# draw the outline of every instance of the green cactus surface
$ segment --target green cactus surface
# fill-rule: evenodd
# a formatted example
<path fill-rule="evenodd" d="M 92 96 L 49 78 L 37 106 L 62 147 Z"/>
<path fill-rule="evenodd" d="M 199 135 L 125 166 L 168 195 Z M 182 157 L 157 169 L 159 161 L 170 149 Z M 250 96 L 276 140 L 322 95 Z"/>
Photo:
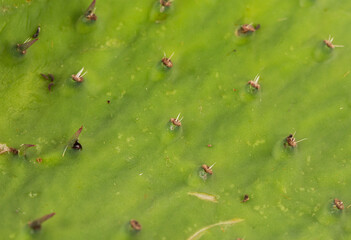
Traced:
<path fill-rule="evenodd" d="M 351 239 L 351 226 L 348 221 L 351 214 L 351 136 L 350 131 L 351 89 L 351 32 L 347 30 L 351 22 L 351 1 L 305 0 L 285 1 L 277 0 L 255 1 L 175 0 L 163 8 L 158 0 L 129 1 L 123 0 L 97 0 L 95 7 L 89 8 L 91 1 L 19 0 L 2 0 L 0 4 L 0 153 L 0 212 L 1 216 L 0 239 L 42 239 L 59 240 L 68 239 L 169 240 L 222 239 L 226 240 L 279 239 Z M 86 74 L 80 82 L 72 79 L 83 67 Z M 141 226 L 141 230 L 134 230 L 129 223 L 134 218 Z M 163 65 L 164 52 L 166 60 L 173 54 L 171 68 Z M 326 46 L 329 35 L 335 38 L 332 44 L 345 46 Z M 298 146 L 290 147 L 285 138 L 297 132 L 289 142 Z M 342 200 L 344 207 L 334 205 L 334 199 Z M 260 80 L 249 85 L 256 75 Z M 83 150 L 72 149 L 73 145 L 79 148 L 78 140 Z M 246 33 L 245 27 L 253 29 Z"/>

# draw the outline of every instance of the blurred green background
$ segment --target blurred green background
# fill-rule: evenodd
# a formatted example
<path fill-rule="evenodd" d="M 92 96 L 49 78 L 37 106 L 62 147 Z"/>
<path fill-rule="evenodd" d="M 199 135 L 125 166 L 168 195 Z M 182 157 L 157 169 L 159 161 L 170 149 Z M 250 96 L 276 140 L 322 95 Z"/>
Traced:
<path fill-rule="evenodd" d="M 171 7 L 161 14 L 158 0 L 130 1 L 114 0 L 96 1 L 97 23 L 86 25 L 80 20 L 91 1 L 1 0 L 0 11 L 0 142 L 16 148 L 22 143 L 35 144 L 35 148 L 28 149 L 26 157 L 6 154 L 0 156 L 0 213 L 3 219 L 0 228 L 1 239 L 172 239 L 186 239 L 205 226 L 235 218 L 245 219 L 236 225 L 210 228 L 200 239 L 350 239 L 351 227 L 347 222 L 349 216 L 351 172 L 350 95 L 350 50 L 351 34 L 348 28 L 351 21 L 351 1 L 311 0 L 280 1 L 276 0 L 257 1 L 174 0 Z M 21 58 L 14 53 L 14 46 L 32 36 L 39 24 L 42 28 L 38 40 Z M 82 124 L 84 128 L 80 138 L 84 151 L 68 150 L 62 159 L 62 152 L 69 139 Z M 27 227 L 26 223 L 51 212 L 57 212 L 53 218 L 44 223 L 41 231 L 34 233 Z M 247 23 L 261 24 L 261 29 L 248 36 L 235 36 L 235 30 Z M 283 148 L 283 139 L 296 131 L 296 139 L 309 138 L 293 150 Z M 261 89 L 256 95 L 249 91 L 246 83 L 260 73 Z M 181 129 L 170 131 L 169 119 L 179 114 L 184 117 Z M 83 67 L 88 71 L 84 82 L 78 85 L 70 77 Z M 216 196 L 218 203 L 201 200 L 187 193 L 198 192 Z M 168 57 L 174 52 L 172 68 L 167 70 L 159 63 L 165 51 Z M 322 43 L 331 34 L 336 44 L 342 44 L 345 48 L 329 49 Z M 203 181 L 201 164 L 213 165 L 213 174 Z M 143 229 L 136 234 L 129 226 L 129 219 L 138 219 Z M 41 77 L 40 73 L 53 74 L 55 78 L 51 93 L 47 87 L 49 82 Z M 344 201 L 346 210 L 340 211 L 332 206 L 334 197 Z M 245 193 L 251 197 L 247 203 L 241 202 Z M 36 158 L 43 158 L 42 164 L 37 163 Z"/>

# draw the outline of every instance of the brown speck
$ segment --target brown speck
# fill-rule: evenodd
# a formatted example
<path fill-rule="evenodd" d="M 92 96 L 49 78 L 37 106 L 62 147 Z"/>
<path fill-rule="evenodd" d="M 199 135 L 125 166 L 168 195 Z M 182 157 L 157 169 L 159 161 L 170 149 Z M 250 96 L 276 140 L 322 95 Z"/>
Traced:
<path fill-rule="evenodd" d="M 207 147 L 210 148 L 212 147 L 212 144 L 208 144 Z"/>
<path fill-rule="evenodd" d="M 171 118 L 170 121 L 174 126 L 180 127 L 182 125 L 181 122 L 183 118 L 179 119 L 180 115 L 180 112 L 177 117 L 178 118 Z"/>
<path fill-rule="evenodd" d="M 131 221 L 130 219 L 130 224 L 133 229 L 137 231 L 139 231 L 143 228 L 142 227 L 138 221 L 133 219 Z"/>
<path fill-rule="evenodd" d="M 258 83 L 260 76 L 257 74 L 254 79 L 255 80 L 252 80 L 248 81 L 248 85 L 249 85 L 255 89 L 258 90 L 260 89 L 260 84 Z"/>
<path fill-rule="evenodd" d="M 249 199 L 249 195 L 245 194 L 243 199 L 242 202 L 247 202 Z"/>
<path fill-rule="evenodd" d="M 82 73 L 84 69 L 84 66 L 77 74 L 73 75 L 72 74 L 72 79 L 77 82 L 83 82 L 84 80 L 83 76 L 88 72 Z"/>
<path fill-rule="evenodd" d="M 9 152 L 13 153 L 14 155 L 18 155 L 19 151 L 18 149 L 14 148 L 9 148 Z"/>
<path fill-rule="evenodd" d="M 169 58 L 167 58 L 165 53 L 164 52 L 164 56 L 161 61 L 165 67 L 166 66 L 167 68 L 171 68 L 173 67 L 173 63 L 172 63 L 171 59 L 174 54 L 174 51 Z"/>
<path fill-rule="evenodd" d="M 54 86 L 54 83 L 52 82 L 50 82 L 48 86 L 48 90 L 51 91 L 52 86 Z"/>
<path fill-rule="evenodd" d="M 55 81 L 54 80 L 54 76 L 52 74 L 48 74 L 48 78 L 49 77 L 51 82 Z"/>
<path fill-rule="evenodd" d="M 52 82 L 54 81 L 54 77 L 52 73 L 51 75 L 50 73 L 46 75 L 47 74 L 40 73 L 40 74 L 44 79 L 49 80 Z"/>
<path fill-rule="evenodd" d="M 297 147 L 297 143 L 303 141 L 307 139 L 307 138 L 302 139 L 298 141 L 297 142 L 295 138 L 294 137 L 294 136 L 296 132 L 294 134 L 290 134 L 286 139 L 286 142 L 284 144 L 285 148 L 286 146 L 287 145 L 293 148 Z"/>
<path fill-rule="evenodd" d="M 40 26 L 38 26 L 36 31 L 33 35 L 32 38 L 37 38 L 39 35 L 41 29 Z"/>
<path fill-rule="evenodd" d="M 234 88 L 233 87 L 233 91 L 236 92 L 238 90 Z"/>
<path fill-rule="evenodd" d="M 209 168 L 209 166 L 205 164 L 201 166 L 203 170 L 207 173 L 211 175 L 213 174 L 213 172 L 211 168 L 210 166 Z"/>
<path fill-rule="evenodd" d="M 46 75 L 42 73 L 40 74 L 44 79 L 49 80 L 50 80 L 50 83 L 48 85 L 48 90 L 51 91 L 52 86 L 53 88 L 54 82 L 53 84 L 54 78 L 53 74 L 48 74 Z"/>
<path fill-rule="evenodd" d="M 161 6 L 168 7 L 170 7 L 172 3 L 172 1 L 170 0 L 160 0 L 160 2 Z"/>
<path fill-rule="evenodd" d="M 42 163 L 43 159 L 42 161 L 42 158 L 38 158 L 35 160 L 39 163 Z"/>
<path fill-rule="evenodd" d="M 91 4 L 89 6 L 84 15 L 87 20 L 92 21 L 96 21 L 97 19 L 97 17 L 95 13 L 95 6 L 96 0 L 93 0 Z"/>
<path fill-rule="evenodd" d="M 49 219 L 55 215 L 55 213 L 50 213 L 52 214 L 48 214 L 40 218 L 28 223 L 28 226 L 34 230 L 40 230 L 41 228 L 41 224 Z"/>
<path fill-rule="evenodd" d="M 335 45 L 332 43 L 334 38 L 329 35 L 329 36 L 328 40 L 323 40 L 323 41 L 327 47 L 332 48 L 330 49 L 334 49 L 336 47 L 345 47 L 342 45 Z"/>
<path fill-rule="evenodd" d="M 49 77 L 46 75 L 42 73 L 40 74 L 44 79 L 49 80 Z"/>
<path fill-rule="evenodd" d="M 160 6 L 161 4 L 160 11 L 161 13 L 165 11 L 165 9 L 170 7 L 172 3 L 172 0 L 160 0 Z"/>
<path fill-rule="evenodd" d="M 107 100 L 107 102 L 109 105 L 111 101 L 109 100 Z"/>
<path fill-rule="evenodd" d="M 334 202 L 335 206 L 340 210 L 343 210 L 344 209 L 344 205 L 342 201 L 336 198 L 335 197 Z"/>
<path fill-rule="evenodd" d="M 241 25 L 241 27 L 237 30 L 236 31 L 236 35 L 239 36 L 241 34 L 245 34 L 254 32 L 260 28 L 260 24 L 258 24 L 255 26 L 254 26 L 251 24 L 243 24 L 245 25 Z"/>
<path fill-rule="evenodd" d="M 181 126 L 181 122 L 178 120 L 174 118 L 171 118 L 170 121 L 176 126 L 180 127 Z"/>

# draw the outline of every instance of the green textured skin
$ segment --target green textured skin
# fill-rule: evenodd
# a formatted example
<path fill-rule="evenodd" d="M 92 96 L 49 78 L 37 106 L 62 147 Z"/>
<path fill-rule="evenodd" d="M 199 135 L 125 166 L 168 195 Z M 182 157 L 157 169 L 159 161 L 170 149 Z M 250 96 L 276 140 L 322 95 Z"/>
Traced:
<path fill-rule="evenodd" d="M 244 221 L 231 226 L 210 228 L 200 239 L 350 239 L 351 227 L 347 220 L 350 216 L 351 150 L 350 120 L 351 100 L 350 50 L 351 34 L 349 30 L 351 2 L 344 0 L 256 1 L 174 0 L 172 7 L 160 15 L 158 0 L 129 1 L 117 0 L 96 1 L 97 22 L 88 26 L 79 19 L 91 1 L 2 0 L 0 4 L 0 87 L 1 104 L 0 125 L 0 142 L 17 148 L 21 143 L 36 144 L 35 148 L 28 149 L 26 157 L 6 154 L 0 156 L 0 213 L 2 218 L 0 239 L 172 239 L 186 239 L 204 226 L 240 217 Z M 15 52 L 14 46 L 32 36 L 39 24 L 41 29 L 38 41 L 21 57 Z M 62 152 L 69 139 L 83 124 L 84 128 L 80 138 L 84 151 L 68 150 L 62 159 Z M 262 28 L 249 36 L 235 36 L 235 30 L 244 23 L 260 23 Z M 40 231 L 32 232 L 26 223 L 51 212 L 57 212 L 53 218 L 44 223 Z M 296 130 L 296 139 L 309 138 L 292 150 L 283 148 L 283 140 Z M 261 89 L 256 95 L 248 92 L 247 83 L 259 72 Z M 209 202 L 190 196 L 188 191 L 217 195 L 218 203 Z M 201 164 L 215 164 L 212 175 L 205 181 L 199 177 Z M 168 56 L 174 51 L 173 69 L 165 70 L 160 63 L 164 50 Z M 170 131 L 168 121 L 180 113 L 184 118 L 181 129 Z M 84 82 L 78 85 L 70 77 L 83 67 L 88 71 Z M 343 44 L 344 48 L 328 49 L 323 43 L 330 33 L 335 39 L 335 44 Z M 143 229 L 138 233 L 133 232 L 128 223 L 130 219 L 138 219 Z M 54 85 L 50 93 L 47 87 L 49 82 L 41 77 L 40 73 L 55 75 Z M 334 197 L 344 201 L 345 208 L 342 212 L 332 206 Z M 249 194 L 251 200 L 242 204 L 243 194 Z M 35 162 L 40 156 L 42 163 Z"/>

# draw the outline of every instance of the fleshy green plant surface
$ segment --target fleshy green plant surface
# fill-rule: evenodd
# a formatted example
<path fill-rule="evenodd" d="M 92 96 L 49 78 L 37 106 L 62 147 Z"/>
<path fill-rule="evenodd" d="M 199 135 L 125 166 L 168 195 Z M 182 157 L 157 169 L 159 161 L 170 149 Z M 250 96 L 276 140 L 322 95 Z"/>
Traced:
<path fill-rule="evenodd" d="M 234 224 L 220 224 L 204 230 L 196 239 L 349 239 L 351 227 L 347 220 L 350 216 L 351 192 L 351 136 L 349 131 L 351 103 L 350 44 L 351 2 L 344 0 L 254 1 L 174 0 L 171 7 L 161 13 L 158 0 L 128 1 L 116 0 L 96 1 L 97 22 L 90 24 L 81 21 L 90 1 L 2 0 L 0 10 L 0 91 L 1 97 L 0 142 L 14 148 L 24 144 L 36 144 L 26 151 L 26 156 L 0 155 L 0 210 L 2 221 L 0 228 L 1 239 L 187 239 L 204 227 L 234 219 L 243 219 Z M 84 146 L 82 151 L 68 150 L 63 158 L 62 153 L 68 141 L 81 125 L 85 126 L 78 140 Z M 33 35 L 40 24 L 39 40 L 32 45 L 24 56 L 16 52 L 15 46 Z M 52 212 L 57 213 L 34 233 L 26 223 Z M 236 36 L 235 32 L 241 24 L 260 24 L 261 28 L 252 34 Z M 295 139 L 309 138 L 293 149 L 283 147 L 284 138 L 296 131 Z M 246 84 L 259 73 L 261 89 L 255 94 Z M 170 129 L 169 119 L 179 114 L 184 117 L 181 128 Z M 70 78 L 83 67 L 88 72 L 83 83 L 76 83 Z M 330 49 L 322 43 L 330 34 L 335 38 L 334 42 L 346 47 Z M 173 55 L 173 68 L 165 69 L 160 62 L 164 54 Z M 142 226 L 140 233 L 132 230 L 128 222 L 132 219 L 138 220 Z M 205 178 L 201 164 L 214 165 L 212 175 Z M 55 75 L 54 84 L 48 91 L 49 81 L 42 78 L 39 73 Z M 344 201 L 345 209 L 339 210 L 333 206 L 334 197 Z M 195 193 L 207 194 L 215 198 L 210 201 L 196 197 Z M 249 202 L 241 202 L 245 194 L 250 196 Z"/>

